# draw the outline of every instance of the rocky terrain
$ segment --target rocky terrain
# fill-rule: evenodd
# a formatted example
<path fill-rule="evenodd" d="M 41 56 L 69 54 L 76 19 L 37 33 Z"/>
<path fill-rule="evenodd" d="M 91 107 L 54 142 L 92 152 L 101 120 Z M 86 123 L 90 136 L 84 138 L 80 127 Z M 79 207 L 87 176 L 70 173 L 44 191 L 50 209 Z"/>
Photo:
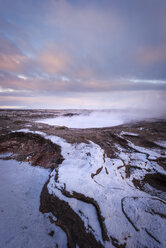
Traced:
<path fill-rule="evenodd" d="M 68 242 L 68 247 L 96 247 L 156 247 L 166 247 L 166 201 L 166 119 L 151 119 L 144 121 L 134 122 L 128 123 L 114 127 L 78 129 L 61 126 L 51 126 L 38 121 L 50 117 L 79 115 L 79 111 L 19 110 L 2 110 L 0 113 L 0 149 L 1 159 L 8 160 L 15 160 L 25 162 L 29 162 L 31 166 L 41 166 L 45 168 L 50 168 L 50 174 L 48 180 L 43 187 L 40 197 L 40 210 L 43 214 L 47 212 L 50 222 L 60 227 L 66 234 Z M 55 246 L 58 247 L 54 233 L 51 238 L 55 238 Z"/>

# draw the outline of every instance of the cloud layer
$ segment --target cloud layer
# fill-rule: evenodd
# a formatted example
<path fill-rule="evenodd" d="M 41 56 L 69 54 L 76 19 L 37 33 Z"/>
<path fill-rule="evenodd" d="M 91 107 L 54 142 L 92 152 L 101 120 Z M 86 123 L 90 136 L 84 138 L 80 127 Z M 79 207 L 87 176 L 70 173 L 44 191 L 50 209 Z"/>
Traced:
<path fill-rule="evenodd" d="M 131 98 L 127 100 L 130 106 L 132 91 L 138 106 L 141 99 L 141 92 L 146 92 L 149 98 L 163 95 L 166 89 L 166 31 L 165 27 L 166 21 L 165 11 L 166 7 L 166 2 L 153 0 L 120 1 L 106 0 L 101 1 L 97 0 L 77 0 L 52 0 L 22 1 L 0 0 L 0 86 L 1 106 L 17 105 L 9 100 L 15 98 L 19 106 L 38 107 L 42 106 L 42 101 L 36 100 L 44 97 L 48 98 L 49 106 L 56 107 L 60 106 L 68 107 L 68 97 L 75 103 L 71 106 L 79 107 L 83 99 L 87 99 L 87 94 L 92 94 L 91 101 L 100 94 L 113 96 L 115 91 L 122 100 L 119 107 L 124 105 L 123 99 L 124 91 Z M 93 105 L 89 99 L 89 106 L 99 107 L 100 103 L 97 104 L 95 99 Z M 107 106 L 113 106 L 114 103 L 111 96 Z M 52 98 L 57 99 L 57 104 L 52 103 Z M 28 103 L 24 104 L 23 98 L 28 99 Z M 159 101 L 162 106 L 163 101 L 163 97 Z M 85 106 L 88 108 L 88 101 Z M 145 103 L 146 108 L 149 104 Z"/>

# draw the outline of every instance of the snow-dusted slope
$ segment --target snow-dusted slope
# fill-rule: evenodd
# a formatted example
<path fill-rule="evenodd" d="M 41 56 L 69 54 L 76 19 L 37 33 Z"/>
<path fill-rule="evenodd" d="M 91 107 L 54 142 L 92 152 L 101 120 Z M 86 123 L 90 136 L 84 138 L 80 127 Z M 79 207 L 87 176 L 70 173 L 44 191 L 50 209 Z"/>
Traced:
<path fill-rule="evenodd" d="M 56 243 L 61 247 L 66 247 L 67 241 L 65 233 L 58 227 L 50 223 L 49 218 L 48 218 L 50 214 L 43 214 L 39 212 L 40 200 L 40 195 L 44 184 L 48 178 L 49 174 L 49 170 L 37 167 L 32 167 L 27 163 L 20 163 L 14 160 L 4 160 L 0 159 L 0 173 L 1 177 L 0 184 L 0 248 L 34 248 L 38 247 L 43 248 L 49 247 L 50 248 L 55 248 Z M 50 233 L 54 234 L 52 238 L 49 234 Z"/>
<path fill-rule="evenodd" d="M 49 136 L 41 132 L 33 132 L 44 136 L 44 137 L 61 146 L 62 154 L 65 159 L 61 165 L 50 174 L 50 178 L 47 186 L 49 194 L 54 195 L 68 203 L 73 210 L 83 219 L 86 231 L 91 233 L 102 243 L 104 247 L 113 247 L 116 245 L 124 245 L 124 247 L 165 247 L 166 241 L 166 193 L 153 189 L 157 196 L 153 196 L 138 189 L 133 184 L 132 179 L 142 180 L 147 172 L 156 173 L 161 173 L 166 176 L 165 170 L 157 164 L 157 158 L 166 155 L 161 155 L 160 150 L 154 149 L 149 150 L 142 147 L 136 146 L 132 143 L 128 141 L 128 145 L 132 152 L 123 148 L 118 144 L 116 144 L 117 152 L 117 159 L 108 158 L 103 150 L 96 144 L 90 141 L 89 144 L 82 143 L 80 144 L 69 144 L 62 138 L 50 135 Z M 118 137 L 123 138 L 124 132 Z M 29 132 L 28 130 L 18 130 L 20 131 Z M 130 173 L 127 172 L 130 166 Z"/>

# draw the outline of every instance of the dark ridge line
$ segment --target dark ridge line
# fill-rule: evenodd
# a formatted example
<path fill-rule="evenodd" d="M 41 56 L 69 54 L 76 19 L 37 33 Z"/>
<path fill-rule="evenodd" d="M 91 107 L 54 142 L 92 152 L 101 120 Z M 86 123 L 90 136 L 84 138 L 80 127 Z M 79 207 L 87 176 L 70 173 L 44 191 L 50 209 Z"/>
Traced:
<path fill-rule="evenodd" d="M 79 209 L 79 213 L 87 219 L 88 223 L 88 228 L 91 229 L 92 232 L 96 232 L 95 231 L 89 223 L 89 220 L 87 216 L 80 210 Z"/>
<path fill-rule="evenodd" d="M 127 149 L 129 148 L 128 143 L 128 141 L 120 136 L 112 133 L 110 132 L 109 134 L 111 138 L 113 138 L 115 140 L 114 143 L 116 142 L 117 143 L 121 146 Z"/>
<path fill-rule="evenodd" d="M 118 142 L 119 140 L 118 144 L 119 144 L 124 148 L 128 150 L 129 149 L 132 151 L 136 151 L 134 152 L 145 154 L 147 156 L 149 156 L 149 154 L 145 152 L 141 152 L 138 150 L 137 149 L 137 148 L 132 147 L 130 143 L 134 144 L 132 142 L 127 139 L 124 138 L 118 135 L 114 135 L 116 134 L 110 136 L 112 136 L 112 137 L 117 139 Z M 141 145 L 140 147 L 142 147 Z M 147 149 L 146 147 L 145 149 Z"/>
<path fill-rule="evenodd" d="M 107 169 L 107 167 L 105 167 L 106 174 L 108 175 L 109 173 Z"/>
<path fill-rule="evenodd" d="M 120 166 L 118 166 L 117 169 L 118 170 L 126 166 L 124 165 Z"/>
<path fill-rule="evenodd" d="M 106 153 L 105 150 L 103 154 L 103 160 L 105 164 Z"/>
<path fill-rule="evenodd" d="M 157 239 L 145 228 L 146 233 L 158 243 L 161 244 L 161 242 Z"/>
<path fill-rule="evenodd" d="M 146 185 L 150 185 L 154 190 L 159 190 L 163 192 L 166 192 L 165 183 L 164 185 L 165 180 L 164 179 L 163 186 L 162 185 L 160 181 L 160 187 L 165 187 L 163 188 L 165 189 L 159 188 L 159 184 L 156 185 L 157 179 L 162 180 L 162 177 L 166 178 L 165 177 L 165 175 L 157 172 L 155 173 L 149 173 L 145 174 L 145 175 L 141 181 L 138 180 L 134 178 L 133 179 L 132 181 L 135 187 L 140 189 L 142 191 L 146 192 L 151 196 L 153 197 L 154 196 L 158 197 L 158 199 L 165 200 L 161 198 L 163 197 L 159 197 L 157 193 L 157 191 L 150 192 L 152 191 L 147 190 Z M 165 201 L 164 203 L 166 204 Z"/>
<path fill-rule="evenodd" d="M 103 167 L 103 166 L 99 168 L 98 168 L 95 173 L 91 173 L 91 177 L 92 179 L 102 171 Z"/>
<path fill-rule="evenodd" d="M 166 201 L 158 197 L 150 197 L 151 199 L 160 201 L 161 202 L 165 204 L 166 204 Z M 142 198 L 143 198 L 143 197 L 142 196 Z"/>
<path fill-rule="evenodd" d="M 105 218 L 103 217 L 100 209 L 97 202 L 92 198 L 86 196 L 80 193 L 78 193 L 74 191 L 72 193 L 74 194 L 72 194 L 69 192 L 65 190 L 65 189 L 64 187 L 61 191 L 63 195 L 64 194 L 67 197 L 71 198 L 75 198 L 84 202 L 91 204 L 95 207 L 97 214 L 100 225 L 101 228 L 103 241 L 109 241 L 109 237 L 108 236 L 106 227 L 104 222 Z"/>
<path fill-rule="evenodd" d="M 117 248 L 125 248 L 126 247 L 126 243 L 122 244 L 120 244 L 119 246 L 118 241 L 116 238 L 110 237 L 111 239 L 112 245 Z"/>
<path fill-rule="evenodd" d="M 51 223 L 53 223 L 61 228 L 66 234 L 68 243 L 67 244 L 69 248 L 72 248 L 73 247 L 73 243 L 71 238 L 69 232 L 68 228 L 59 220 L 54 221 L 56 220 L 52 220 L 54 219 L 50 216 L 49 215 L 49 219 Z"/>
<path fill-rule="evenodd" d="M 103 185 L 99 183 L 94 179 L 94 182 L 99 185 L 99 186 L 104 188 L 104 186 Z"/>
<path fill-rule="evenodd" d="M 50 194 L 49 194 L 47 186 L 49 182 L 49 180 L 44 184 L 40 197 L 40 206 L 39 208 L 40 212 L 45 213 L 51 213 L 58 219 L 54 221 L 52 217 L 50 216 L 49 218 L 51 222 L 56 224 L 57 225 L 62 228 L 62 230 L 66 233 L 67 239 L 67 244 L 68 248 L 76 248 L 76 243 L 81 248 L 93 248 L 91 247 L 100 248 L 104 248 L 104 247 L 99 240 L 98 242 L 92 232 L 87 232 L 85 229 L 84 223 L 80 216 L 72 209 L 66 201 L 59 199 L 56 195 Z"/>
<path fill-rule="evenodd" d="M 161 217 L 162 218 L 166 218 L 166 215 L 155 211 L 153 208 L 152 210 L 148 212 L 149 211 L 144 211 L 153 215 L 157 215 Z"/>
<path fill-rule="evenodd" d="M 132 199 L 137 198 L 137 199 L 140 198 L 146 198 L 159 201 L 163 203 L 164 204 L 166 204 L 162 199 L 151 197 L 125 197 L 121 199 L 121 203 L 122 211 L 123 212 L 125 216 L 132 225 L 136 231 L 140 231 L 139 230 L 134 224 L 128 216 L 125 211 L 123 206 L 123 202 L 125 198 L 134 198 Z M 152 209 L 152 212 L 154 212 L 150 214 L 154 214 L 153 213 L 157 215 L 158 215 L 162 218 L 166 218 L 166 216 L 163 214 L 162 214 L 155 212 L 156 211 Z M 145 229 L 145 230 L 149 236 L 151 236 L 156 242 L 160 243 L 161 242 L 157 240 L 153 235 L 148 232 L 146 228 Z M 148 213 L 150 213 L 149 211 Z"/>
<path fill-rule="evenodd" d="M 125 197 L 121 199 L 121 208 L 123 213 L 127 219 L 136 231 L 138 232 L 139 230 L 134 224 L 128 216 L 125 211 L 124 208 L 123 202 L 126 197 Z"/>

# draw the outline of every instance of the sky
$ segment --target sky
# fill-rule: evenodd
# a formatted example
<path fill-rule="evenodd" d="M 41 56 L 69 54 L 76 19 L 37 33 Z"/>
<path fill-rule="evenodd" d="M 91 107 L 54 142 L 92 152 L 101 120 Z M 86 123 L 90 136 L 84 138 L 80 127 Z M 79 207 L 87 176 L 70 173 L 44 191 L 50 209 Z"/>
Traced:
<path fill-rule="evenodd" d="M 136 108 L 140 108 L 155 111 L 166 111 L 166 97 L 166 0 L 69 0 L 0 0 L 0 108 L 88 108 L 92 109 L 111 108 Z"/>

